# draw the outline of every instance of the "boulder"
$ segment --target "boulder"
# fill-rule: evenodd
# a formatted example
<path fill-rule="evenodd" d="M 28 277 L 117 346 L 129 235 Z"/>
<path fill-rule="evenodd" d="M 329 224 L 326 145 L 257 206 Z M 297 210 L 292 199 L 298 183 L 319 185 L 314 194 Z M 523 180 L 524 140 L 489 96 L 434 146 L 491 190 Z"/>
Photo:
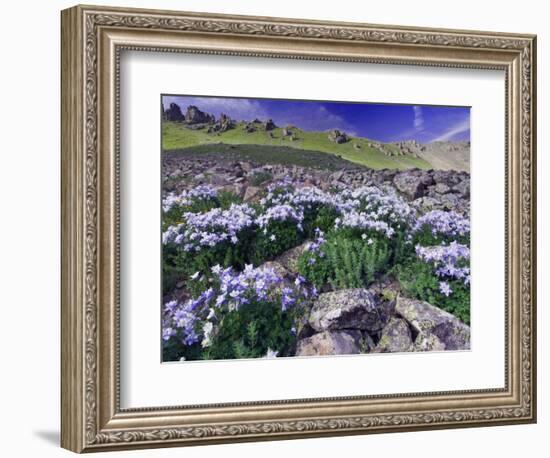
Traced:
<path fill-rule="evenodd" d="M 362 334 L 358 331 L 325 331 L 313 335 L 309 337 L 301 339 L 297 342 L 296 356 L 321 356 L 336 355 L 357 354 L 361 353 Z"/>
<path fill-rule="evenodd" d="M 248 202 L 255 200 L 260 196 L 262 189 L 261 187 L 253 186 L 248 186 L 244 195 L 243 201 Z"/>
<path fill-rule="evenodd" d="M 288 271 L 283 265 L 276 261 L 268 261 L 264 263 L 259 267 L 259 268 L 263 270 L 273 270 L 275 274 L 277 274 L 279 277 L 284 278 L 288 277 L 289 273 Z"/>
<path fill-rule="evenodd" d="M 215 122 L 215 118 L 214 115 L 209 114 L 202 111 L 197 107 L 193 105 L 187 107 L 185 118 L 185 122 L 188 124 L 210 124 Z"/>
<path fill-rule="evenodd" d="M 395 175 L 393 179 L 393 183 L 397 189 L 411 199 L 417 199 L 424 196 L 426 188 L 433 183 L 433 178 L 428 173 L 419 173 L 416 171 L 409 171 L 411 170 L 401 172 Z"/>
<path fill-rule="evenodd" d="M 442 206 L 438 200 L 432 197 L 422 197 L 413 201 L 412 204 L 415 207 L 422 213 L 426 213 L 433 210 L 442 208 Z"/>
<path fill-rule="evenodd" d="M 306 242 L 298 246 L 292 248 L 284 252 L 274 260 L 278 262 L 283 266 L 289 271 L 293 273 L 298 273 L 298 261 L 299 257 L 303 254 L 310 242 Z"/>
<path fill-rule="evenodd" d="M 417 337 L 412 347 L 414 352 L 437 351 L 445 351 L 445 345 L 441 341 L 436 335 L 432 334 L 421 333 Z"/>
<path fill-rule="evenodd" d="M 375 332 L 381 330 L 389 319 L 391 313 L 386 303 L 382 303 L 374 293 L 367 289 L 358 288 L 356 289 L 344 289 L 320 294 L 313 306 L 309 318 L 309 322 L 316 331 L 351 329 L 363 330 L 371 332 Z"/>
<path fill-rule="evenodd" d="M 169 121 L 183 121 L 184 119 L 184 114 L 183 116 L 180 106 L 175 103 L 170 103 L 169 108 L 164 111 L 164 118 Z"/>
<path fill-rule="evenodd" d="M 329 131 L 328 138 L 329 140 L 334 142 L 338 144 L 346 143 L 349 139 L 346 133 L 342 132 L 341 133 L 338 129 L 334 129 Z"/>
<path fill-rule="evenodd" d="M 265 121 L 264 126 L 265 131 L 269 131 L 273 130 L 277 127 L 273 121 L 272 119 L 267 119 L 269 120 Z"/>
<path fill-rule="evenodd" d="M 457 192 L 460 196 L 466 199 L 470 199 L 470 180 L 469 178 L 465 178 L 459 183 L 453 186 L 453 191 Z"/>
<path fill-rule="evenodd" d="M 445 194 L 450 192 L 451 190 L 451 188 L 447 185 L 443 183 L 437 183 L 433 188 L 436 193 L 441 194 Z"/>
<path fill-rule="evenodd" d="M 380 339 L 373 352 L 379 353 L 400 352 L 412 351 L 413 342 L 411 332 L 408 323 L 403 319 L 395 317 L 392 317 L 381 332 Z"/>
<path fill-rule="evenodd" d="M 470 327 L 451 314 L 436 307 L 426 302 L 402 297 L 398 297 L 396 305 L 396 312 L 408 322 L 416 334 L 415 347 L 422 348 L 426 350 L 435 347 L 446 350 L 470 350 Z"/>

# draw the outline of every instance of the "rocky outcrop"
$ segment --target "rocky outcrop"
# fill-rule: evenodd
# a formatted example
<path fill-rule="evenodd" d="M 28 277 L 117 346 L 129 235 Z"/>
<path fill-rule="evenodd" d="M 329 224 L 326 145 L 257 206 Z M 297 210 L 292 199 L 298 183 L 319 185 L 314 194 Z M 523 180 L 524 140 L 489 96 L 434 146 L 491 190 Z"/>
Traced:
<path fill-rule="evenodd" d="M 273 121 L 272 119 L 269 119 L 265 121 L 264 126 L 264 130 L 266 131 L 270 131 L 276 129 L 277 127 Z"/>
<path fill-rule="evenodd" d="M 182 121 L 184 120 L 184 116 L 182 112 L 180 106 L 175 103 L 170 103 L 169 108 L 164 111 L 164 118 L 169 121 L 176 122 Z"/>
<path fill-rule="evenodd" d="M 328 138 L 329 140 L 338 144 L 346 143 L 349 139 L 346 133 L 342 132 L 337 129 L 334 129 L 329 131 Z"/>
<path fill-rule="evenodd" d="M 227 115 L 222 113 L 218 121 L 217 121 L 208 128 L 208 133 L 222 133 L 234 128 L 236 123 Z"/>
<path fill-rule="evenodd" d="M 163 156 L 163 174 L 164 190 L 170 192 L 182 190 L 186 187 L 200 184 L 229 185 L 239 180 L 244 195 L 248 186 L 255 186 L 253 178 L 257 173 L 268 174 L 275 180 L 288 176 L 300 186 L 309 186 L 314 185 L 325 190 L 335 186 L 344 186 L 351 189 L 362 186 L 392 186 L 422 213 L 432 210 L 452 210 L 468 217 L 470 210 L 470 175 L 465 172 L 414 169 L 402 171 L 391 169 L 375 170 L 338 160 L 337 156 L 331 156 L 331 160 L 340 162 L 335 171 L 273 163 L 268 165 L 259 164 L 248 161 L 249 167 L 236 166 L 235 156 L 225 157 L 218 153 L 206 154 L 201 152 L 195 156 L 190 155 L 182 156 L 167 154 Z M 248 199 L 253 199 L 250 194 L 256 190 L 251 189 Z"/>
<path fill-rule="evenodd" d="M 395 317 L 392 317 L 382 330 L 380 335 L 380 339 L 373 352 L 377 353 L 392 352 L 407 352 L 412 350 L 413 341 L 412 338 L 411 331 L 407 322 L 403 319 Z"/>
<path fill-rule="evenodd" d="M 426 188 L 434 183 L 433 177 L 427 172 L 416 170 L 408 170 L 396 174 L 393 180 L 393 183 L 397 189 L 411 199 L 416 199 L 421 197 L 424 195 Z"/>
<path fill-rule="evenodd" d="M 427 350 L 435 348 L 449 350 L 468 350 L 470 347 L 470 328 L 451 314 L 440 309 L 429 303 L 403 297 L 398 297 L 396 305 L 396 312 L 408 322 L 416 334 L 415 343 L 416 350 Z"/>
<path fill-rule="evenodd" d="M 358 331 L 324 331 L 298 341 L 295 356 L 317 356 L 340 355 L 357 354 L 362 353 L 362 334 Z"/>
<path fill-rule="evenodd" d="M 289 271 L 294 273 L 298 273 L 298 259 L 303 253 L 306 249 L 310 242 L 306 242 L 298 246 L 292 248 L 288 250 L 276 258 L 276 262 L 277 261 Z"/>
<path fill-rule="evenodd" d="M 320 294 L 318 298 L 313 305 L 310 313 L 309 320 L 311 327 L 317 331 L 352 329 L 373 332 L 380 331 L 389 320 L 390 316 L 389 310 L 379 299 L 376 295 L 367 289 L 346 289 Z"/>
<path fill-rule="evenodd" d="M 215 116 L 202 111 L 198 107 L 191 105 L 187 107 L 185 115 L 185 119 L 184 119 L 186 123 L 191 125 L 196 124 L 210 124 L 215 122 Z"/>
<path fill-rule="evenodd" d="M 293 134 L 290 128 L 288 127 L 284 127 L 281 132 L 282 136 L 286 137 L 289 136 L 289 137 L 293 135 Z"/>

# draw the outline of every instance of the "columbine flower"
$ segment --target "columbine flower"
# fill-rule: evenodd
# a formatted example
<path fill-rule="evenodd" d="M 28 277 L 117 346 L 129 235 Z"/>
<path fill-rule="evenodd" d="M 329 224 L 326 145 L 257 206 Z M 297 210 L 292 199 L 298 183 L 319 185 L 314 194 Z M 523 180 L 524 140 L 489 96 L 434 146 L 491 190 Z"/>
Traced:
<path fill-rule="evenodd" d="M 418 219 L 413 228 L 413 233 L 416 233 L 428 227 L 433 235 L 440 235 L 449 237 L 464 236 L 468 235 L 470 232 L 470 221 L 453 211 L 447 211 L 435 210 L 427 213 Z"/>
<path fill-rule="evenodd" d="M 277 235 L 273 234 L 268 238 L 272 241 L 275 241 L 276 240 L 276 236 Z"/>
<path fill-rule="evenodd" d="M 416 246 L 416 253 L 419 258 L 424 261 L 430 263 L 434 266 L 436 275 L 441 278 L 462 280 L 464 284 L 469 284 L 470 269 L 467 264 L 470 257 L 470 251 L 468 247 L 453 240 L 449 245 L 441 245 L 428 247 Z"/>
<path fill-rule="evenodd" d="M 439 288 L 441 293 L 448 297 L 453 292 L 448 283 L 443 281 L 439 283 Z"/>
<path fill-rule="evenodd" d="M 208 185 L 200 185 L 192 189 L 183 191 L 180 195 L 170 194 L 163 200 L 162 205 L 163 211 L 166 212 L 175 206 L 186 206 L 190 205 L 195 201 L 214 199 L 217 197 L 217 193 L 216 189 Z"/>
<path fill-rule="evenodd" d="M 168 341 L 174 334 L 175 336 L 175 330 L 169 327 L 167 327 L 162 330 L 162 337 L 164 341 Z"/>
<path fill-rule="evenodd" d="M 204 213 L 193 213 L 187 212 L 183 214 L 186 223 L 175 227 L 170 227 L 163 235 L 163 243 L 172 243 L 183 244 L 185 251 L 199 251 L 205 247 L 214 247 L 219 244 L 228 241 L 236 245 L 239 241 L 238 235 L 243 231 L 255 225 L 255 210 L 246 204 L 237 205 L 233 203 L 228 210 L 223 210 L 218 207 Z"/>
<path fill-rule="evenodd" d="M 198 270 L 197 273 L 196 271 L 193 275 L 192 274 L 190 278 L 193 280 L 195 280 L 199 277 L 200 273 Z"/>

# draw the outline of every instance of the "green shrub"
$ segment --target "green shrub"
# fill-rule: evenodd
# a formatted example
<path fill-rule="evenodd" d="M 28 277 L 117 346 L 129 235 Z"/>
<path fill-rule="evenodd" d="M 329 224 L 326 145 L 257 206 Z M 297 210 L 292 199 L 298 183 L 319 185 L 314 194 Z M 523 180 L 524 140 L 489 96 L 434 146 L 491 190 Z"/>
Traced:
<path fill-rule="evenodd" d="M 251 248 L 251 260 L 254 265 L 259 265 L 266 261 L 274 258 L 289 249 L 299 244 L 303 239 L 303 232 L 298 228 L 296 223 L 291 221 L 280 221 L 274 220 L 269 223 L 264 230 L 260 230 L 257 232 Z"/>
<path fill-rule="evenodd" d="M 228 313 L 221 322 L 216 334 L 212 339 L 212 345 L 203 350 L 202 358 L 210 359 L 256 358 L 265 356 L 269 350 L 277 351 L 277 356 L 288 356 L 292 354 L 295 347 L 296 338 L 293 328 L 295 320 L 295 311 L 282 311 L 280 303 L 255 301 L 243 306 L 239 309 Z"/>
<path fill-rule="evenodd" d="M 211 267 L 219 264 L 221 267 L 233 267 L 240 270 L 247 264 L 250 263 L 253 241 L 255 236 L 253 231 L 249 230 L 241 233 L 237 244 L 233 244 L 229 242 L 217 244 L 216 246 L 209 248 L 204 248 L 197 252 L 186 252 L 180 247 L 171 244 L 163 245 L 163 293 L 168 294 L 174 287 L 177 282 L 184 281 L 186 288 L 192 287 L 192 283 L 189 278 L 197 272 L 201 273 L 208 280 L 211 275 Z"/>
<path fill-rule="evenodd" d="M 326 233 L 328 233 L 333 227 L 335 221 L 339 214 L 335 208 L 326 205 L 316 204 L 312 204 L 309 208 L 305 208 L 304 211 L 303 227 L 307 238 L 312 238 L 314 235 L 317 228 Z"/>
<path fill-rule="evenodd" d="M 258 186 L 264 183 L 273 179 L 273 175 L 270 173 L 266 171 L 255 171 L 250 178 L 250 183 L 254 186 Z"/>
<path fill-rule="evenodd" d="M 468 325 L 470 324 L 470 288 L 461 281 L 457 280 L 451 280 L 447 281 L 453 292 L 448 297 L 441 293 L 439 288 L 440 280 L 434 273 L 431 266 L 419 260 L 416 260 L 395 269 L 397 273 L 398 279 L 404 292 L 410 296 L 429 303 L 442 309 L 452 314 Z"/>
<path fill-rule="evenodd" d="M 347 233 L 340 232 L 328 236 L 326 242 L 319 249 L 318 254 L 307 251 L 299 258 L 299 271 L 305 278 L 319 288 L 327 284 L 331 285 L 335 289 L 365 287 L 374 281 L 377 274 L 387 269 L 392 253 L 390 244 L 387 239 L 377 238 L 366 239 L 351 237 Z"/>
<path fill-rule="evenodd" d="M 187 212 L 196 213 L 203 213 L 216 208 L 228 209 L 233 203 L 237 204 L 242 203 L 242 199 L 235 193 L 228 191 L 218 191 L 216 197 L 210 198 L 192 198 L 190 205 L 174 205 L 167 211 L 163 212 L 162 219 L 162 230 L 165 231 L 170 226 L 174 226 L 184 222 L 183 214 Z"/>

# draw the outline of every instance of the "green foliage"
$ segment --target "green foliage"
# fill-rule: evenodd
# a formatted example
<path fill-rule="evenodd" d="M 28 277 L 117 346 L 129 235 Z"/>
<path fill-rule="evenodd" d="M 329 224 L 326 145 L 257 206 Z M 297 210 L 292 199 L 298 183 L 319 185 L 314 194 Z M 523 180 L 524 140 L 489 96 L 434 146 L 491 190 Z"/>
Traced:
<path fill-rule="evenodd" d="M 414 246 L 418 245 L 425 246 L 434 246 L 444 244 L 448 244 L 451 242 L 456 241 L 461 244 L 469 246 L 470 244 L 470 239 L 469 235 L 459 236 L 455 236 L 451 237 L 440 234 L 433 234 L 431 229 L 429 225 L 425 225 L 421 230 L 414 234 L 412 241 Z"/>
<path fill-rule="evenodd" d="M 233 267 L 241 271 L 246 264 L 250 263 L 250 254 L 253 250 L 252 246 L 255 236 L 254 232 L 251 230 L 242 232 L 239 237 L 239 241 L 236 245 L 229 242 L 219 244 L 214 247 L 210 248 L 205 247 L 198 252 L 186 252 L 182 248 L 172 245 L 163 245 L 163 294 L 168 294 L 174 287 L 178 281 L 184 281 L 187 288 L 194 286 L 189 277 L 198 272 L 205 276 L 206 281 L 210 277 L 211 271 L 211 267 L 218 264 L 224 267 Z"/>
<path fill-rule="evenodd" d="M 278 352 L 278 356 L 287 356 L 291 354 L 295 346 L 296 337 L 292 329 L 295 318 L 293 311 L 282 311 L 279 303 L 266 302 L 252 302 L 236 310 L 230 312 L 223 318 L 208 350 L 206 356 L 211 359 L 257 358 L 265 356 L 270 349 Z"/>
<path fill-rule="evenodd" d="M 299 244 L 303 239 L 303 232 L 299 230 L 295 222 L 281 221 L 274 220 L 267 225 L 265 232 L 262 230 L 257 233 L 252 246 L 250 255 L 253 265 L 259 265 L 265 261 L 272 259 L 287 250 Z"/>
<path fill-rule="evenodd" d="M 447 281 L 453 292 L 447 297 L 440 292 L 439 287 L 440 279 L 435 275 L 431 266 L 419 260 L 415 260 L 404 266 L 396 268 L 398 279 L 404 291 L 407 295 L 428 302 L 452 314 L 468 325 L 470 324 L 470 289 L 460 281 L 456 280 Z"/>
<path fill-rule="evenodd" d="M 299 259 L 299 271 L 305 278 L 319 288 L 326 284 L 330 284 L 335 289 L 364 287 L 373 282 L 377 274 L 387 269 L 392 253 L 390 245 L 386 239 L 378 238 L 371 238 L 370 241 L 352 237 L 344 232 L 329 235 L 326 242 L 320 249 L 320 254 L 314 254 L 306 251 Z"/>
<path fill-rule="evenodd" d="M 238 195 L 229 191 L 218 191 L 217 198 L 218 207 L 223 209 L 227 209 L 233 204 L 242 204 L 242 199 Z"/>
<path fill-rule="evenodd" d="M 331 230 L 334 225 L 335 220 L 339 215 L 335 208 L 324 205 L 314 204 L 309 208 L 305 208 L 304 211 L 303 227 L 307 238 L 314 238 L 316 228 L 320 229 L 322 232 L 327 233 Z"/>
<path fill-rule="evenodd" d="M 271 173 L 264 171 L 257 171 L 253 173 L 249 179 L 251 184 L 254 186 L 259 186 L 264 183 L 273 179 L 273 175 Z"/>

